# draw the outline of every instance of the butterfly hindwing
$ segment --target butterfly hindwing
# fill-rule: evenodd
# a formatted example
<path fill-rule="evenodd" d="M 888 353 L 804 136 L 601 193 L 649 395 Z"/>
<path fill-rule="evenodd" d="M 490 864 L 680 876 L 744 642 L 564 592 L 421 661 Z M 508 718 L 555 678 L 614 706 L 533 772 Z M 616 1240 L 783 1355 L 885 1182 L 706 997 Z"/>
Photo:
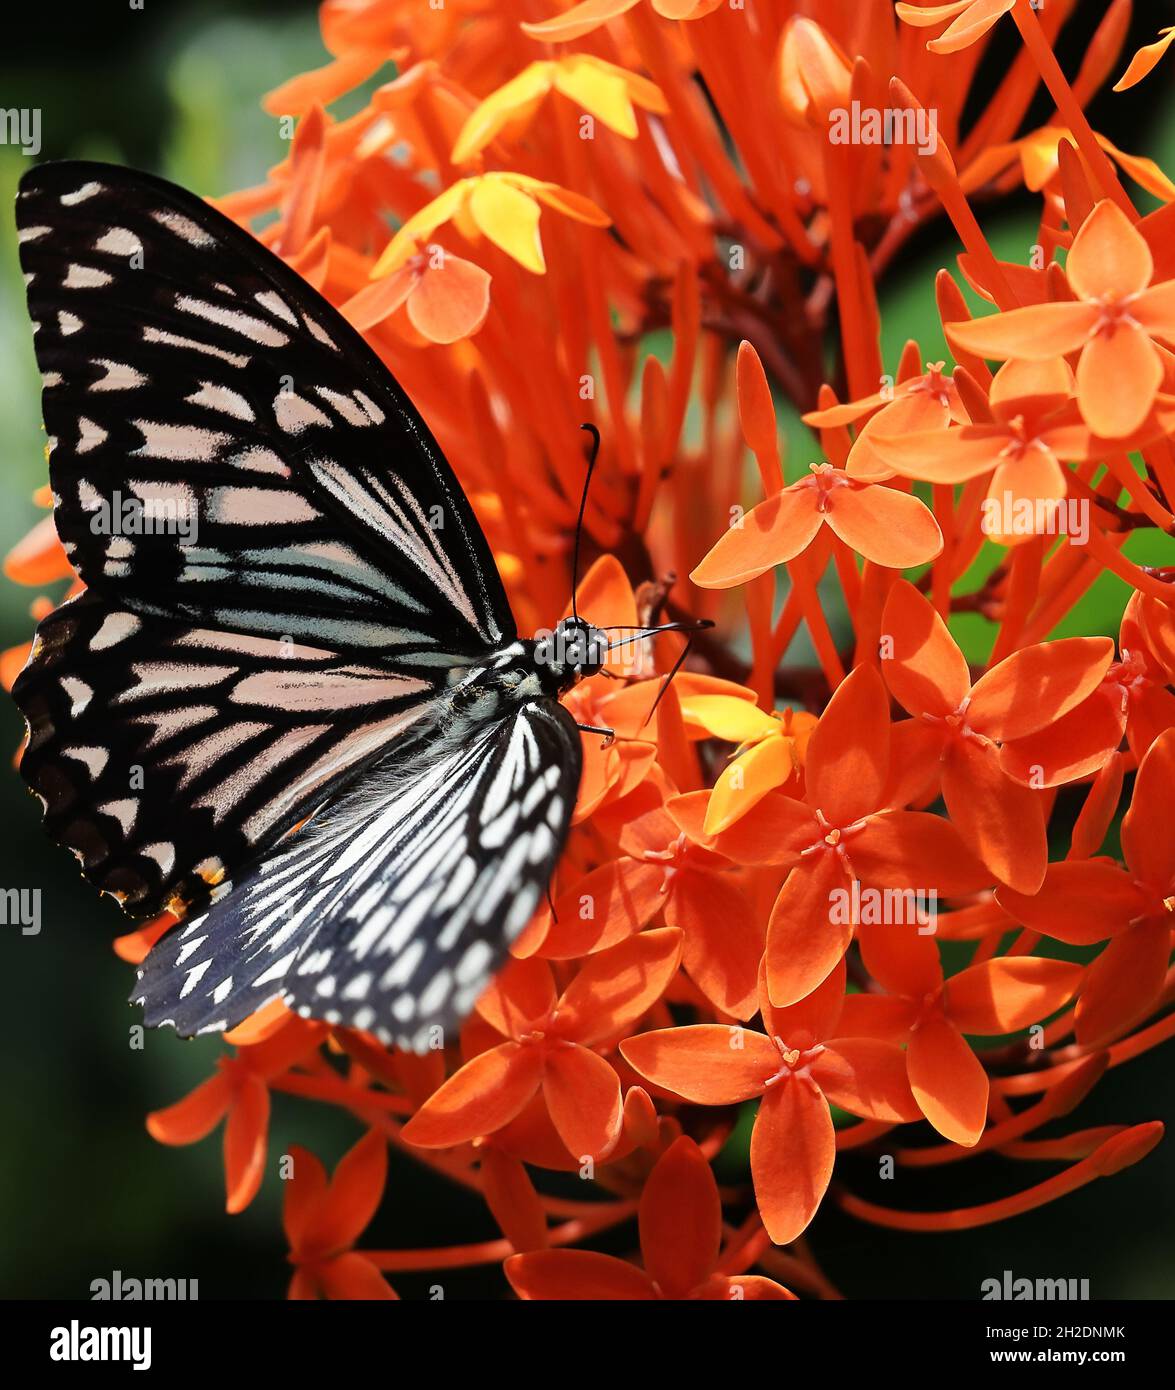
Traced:
<path fill-rule="evenodd" d="M 457 666 L 514 639 L 514 624 L 489 548 L 464 494 L 423 421 L 371 349 L 332 306 L 254 238 L 201 200 L 159 179 L 108 165 L 67 162 L 40 166 L 22 179 L 17 211 L 18 235 L 39 364 L 58 530 L 82 579 L 131 608 L 191 625 L 303 642 L 370 659 L 375 652 L 398 665 Z"/>
<path fill-rule="evenodd" d="M 579 733 L 568 712 L 550 700 L 521 705 L 514 715 L 410 768 L 390 759 L 268 854 L 232 892 L 157 943 L 144 965 L 132 998 L 144 1005 L 148 1025 L 172 1024 L 183 1037 L 232 1027 L 274 997 L 326 1021 L 373 1032 L 386 1042 L 419 1048 L 430 1045 L 430 1029 L 453 1030 L 467 1014 L 541 900 L 565 839 L 579 783 L 581 757 Z"/>

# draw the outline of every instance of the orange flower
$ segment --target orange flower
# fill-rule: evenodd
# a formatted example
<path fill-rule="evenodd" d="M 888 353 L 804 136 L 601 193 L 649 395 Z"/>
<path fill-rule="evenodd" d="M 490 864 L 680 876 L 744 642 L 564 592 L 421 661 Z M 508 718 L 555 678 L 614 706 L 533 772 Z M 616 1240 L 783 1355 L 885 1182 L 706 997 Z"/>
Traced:
<path fill-rule="evenodd" d="M 204 1139 L 225 1117 L 224 1152 L 227 1197 L 226 1210 L 237 1214 L 247 1207 L 259 1189 L 264 1172 L 270 1108 L 268 1082 L 316 1051 L 326 1027 L 291 1016 L 278 1035 L 267 1041 L 239 1049 L 235 1057 L 221 1057 L 216 1073 L 179 1102 L 147 1116 L 147 1130 L 160 1143 L 183 1146 Z"/>
<path fill-rule="evenodd" d="M 971 45 L 986 34 L 1002 16 L 1012 10 L 1016 0 L 953 0 L 953 3 L 921 7 L 906 3 L 897 3 L 894 10 L 903 22 L 915 27 L 932 27 L 949 20 L 948 26 L 938 38 L 928 41 L 926 45 L 928 50 L 942 54 L 953 53 Z"/>
<path fill-rule="evenodd" d="M 806 552 L 824 525 L 868 560 L 896 570 L 930 562 L 942 550 L 942 535 L 932 514 L 919 499 L 897 491 L 867 484 L 826 463 L 810 465 L 811 473 L 738 518 L 689 575 L 694 583 L 705 588 L 727 588 L 742 584 Z"/>
<path fill-rule="evenodd" d="M 739 1104 L 756 1098 L 760 1101 L 751 1140 L 750 1161 L 757 1205 L 767 1233 L 777 1245 L 793 1241 L 807 1228 L 822 1200 L 834 1168 L 835 1140 L 829 1101 L 860 1117 L 895 1123 L 917 1119 L 918 1110 L 906 1078 L 902 1050 L 889 1042 L 840 1036 L 837 1029 L 844 998 L 844 970 L 839 966 L 816 991 L 787 1009 L 773 1007 L 764 984 L 759 991 L 765 1034 L 721 1025 L 695 1025 L 643 1034 L 621 1043 L 622 1055 L 644 1078 L 692 1103 L 705 1106 Z"/>
<path fill-rule="evenodd" d="M 1175 919 L 1175 839 L 1170 832 L 1170 793 L 1175 781 L 1175 731 L 1173 727 L 1158 737 L 1140 763 L 1131 804 L 1122 823 L 1122 848 L 1126 871 L 1105 860 L 1072 861 L 1051 865 L 1037 897 L 1028 897 L 1001 888 L 997 895 L 1002 906 L 1025 926 L 1062 941 L 1081 946 L 1108 939 L 1110 943 L 1092 965 L 1075 1014 L 1078 1041 L 1088 1049 L 1116 1039 L 1154 1007 L 1165 985 Z"/>
<path fill-rule="evenodd" d="M 1068 481 L 1060 461 L 1087 460 L 1136 445 L 1140 440 L 1111 442 L 1094 437 L 1073 404 L 1074 375 L 1062 357 L 1044 361 L 1008 361 L 995 375 L 989 397 L 990 415 L 942 433 L 942 428 L 895 434 L 878 426 L 870 434 L 871 451 L 898 474 L 946 485 L 992 474 L 986 500 L 981 504 L 983 533 L 995 543 L 1012 546 L 1053 530 L 1055 514 L 1068 495 Z M 1175 422 L 1175 409 L 1155 412 L 1148 435 L 1151 440 Z"/>
<path fill-rule="evenodd" d="M 516 132 L 528 124 L 550 92 L 559 92 L 619 135 L 632 139 L 638 134 L 634 105 L 663 114 L 667 108 L 659 91 L 650 81 L 604 60 L 581 54 L 572 54 L 558 59 L 533 61 L 522 72 L 484 100 L 469 117 L 454 146 L 451 157 L 455 164 L 467 163 L 507 128 Z"/>
<path fill-rule="evenodd" d="M 490 277 L 482 268 L 433 244 L 406 260 L 397 270 L 360 290 L 342 306 L 342 312 L 360 332 L 369 330 L 404 306 L 411 326 L 429 342 L 450 344 L 477 332 L 484 322 L 490 307 Z"/>
<path fill-rule="evenodd" d="M 1140 760 L 1162 732 L 1175 724 L 1175 696 L 1168 688 L 1175 680 L 1175 615 L 1165 604 L 1135 593 L 1129 599 L 1120 627 L 1119 658 L 1110 665 L 1101 683 L 1084 701 L 1036 733 L 1004 743 L 1000 753 L 1001 767 L 1019 782 L 1035 787 L 1052 787 L 1084 777 L 1105 766 L 1126 735 L 1135 757 Z"/>
<path fill-rule="evenodd" d="M 1113 657 L 1113 643 L 1107 638 L 1069 638 L 1025 648 L 994 666 L 972 686 L 966 660 L 939 614 L 910 584 L 900 579 L 892 590 L 883 615 L 883 672 L 892 694 L 918 722 L 902 736 L 906 755 L 941 762 L 942 792 L 950 816 L 964 840 L 997 879 L 1021 893 L 1034 894 L 1043 882 L 1048 856 L 1044 817 L 1039 795 L 1009 778 L 999 762 L 999 742 L 1026 737 L 1046 727 L 1082 702 L 1101 682 Z"/>
<path fill-rule="evenodd" d="M 402 225 L 370 272 L 375 279 L 390 274 L 405 264 L 440 226 L 452 220 L 466 240 L 475 243 L 482 235 L 528 270 L 541 275 L 547 270 L 538 227 L 542 205 L 593 227 L 607 227 L 611 220 L 587 198 L 545 180 L 503 170 L 460 179 Z"/>
<path fill-rule="evenodd" d="M 1133 55 L 1127 68 L 1123 75 L 1114 86 L 1113 91 L 1123 91 L 1135 85 L 1151 72 L 1175 40 L 1175 26 L 1169 26 L 1159 30 L 1160 38 L 1152 44 L 1142 47 Z"/>
<path fill-rule="evenodd" d="M 804 763 L 808 741 L 817 724 L 816 716 L 789 708 L 764 712 L 751 702 L 731 695 L 701 693 L 682 698 L 682 717 L 717 738 L 740 745 L 733 758 L 716 780 L 709 797 L 703 828 L 705 835 L 716 835 L 734 824 L 772 790 L 787 788 L 791 792 L 797 788 Z"/>
<path fill-rule="evenodd" d="M 775 901 L 767 929 L 767 980 L 772 1000 L 782 1006 L 803 998 L 841 961 L 853 934 L 852 884 L 859 881 L 878 889 L 935 889 L 948 893 L 969 893 L 983 886 L 986 875 L 950 825 L 940 817 L 890 806 L 890 728 L 885 689 L 872 666 L 860 666 L 837 690 L 808 742 L 802 800 L 771 793 L 733 827 L 705 843 L 740 863 L 780 864 L 791 870 Z"/>
<path fill-rule="evenodd" d="M 796 1296 L 771 1279 L 753 1275 L 729 1275 L 721 1270 L 722 1209 L 717 1184 L 706 1160 L 692 1138 L 679 1137 L 659 1159 L 643 1187 L 639 1210 L 640 1243 L 645 1267 L 643 1271 L 625 1261 L 589 1251 L 554 1250 L 518 1255 L 507 1261 L 504 1270 L 519 1297 L 530 1300 L 791 1300 Z"/>
<path fill-rule="evenodd" d="M 763 927 L 756 914 L 746 877 L 733 862 L 701 846 L 701 821 L 706 802 L 705 792 L 675 798 L 627 821 L 619 837 L 620 854 L 585 876 L 556 904 L 556 919 L 540 950 L 547 958 L 566 959 L 600 949 L 638 931 L 660 911 L 668 924 L 682 931 L 682 964 L 691 978 L 720 1013 L 745 1019 L 754 1014 L 758 965 L 763 953 Z"/>
<path fill-rule="evenodd" d="M 979 320 L 948 323 L 947 330 L 964 350 L 990 357 L 1044 361 L 1065 353 L 1080 352 L 1076 372 L 1077 396 L 1083 418 L 1095 434 L 1111 439 L 1131 435 L 1140 428 L 1151 410 L 1164 375 L 1162 357 L 1154 339 L 1175 344 L 1175 279 L 1152 285 L 1154 262 L 1146 241 L 1113 202 L 1102 199 L 1082 225 L 1075 238 L 1066 267 L 1068 282 L 1076 297 L 1073 301 L 1034 305 Z"/>
<path fill-rule="evenodd" d="M 952 423 L 966 423 L 968 416 L 960 400 L 954 378 L 943 373 L 944 361 L 927 363 L 923 373 L 908 369 L 905 352 L 897 383 L 863 399 L 806 413 L 803 417 L 804 423 L 823 430 L 834 429 L 856 423 L 864 417 L 865 423 L 858 431 L 846 464 L 846 470 L 851 476 L 870 481 L 879 481 L 893 476 L 894 470 L 883 463 L 871 447 L 872 437 L 878 433 L 892 435 L 924 430 L 945 429 Z"/>
<path fill-rule="evenodd" d="M 983 1133 L 987 1118 L 990 1086 L 986 1070 L 963 1036 L 1012 1034 L 1054 1014 L 1075 995 L 1084 974 L 1082 967 L 1057 960 L 1020 956 L 977 962 L 945 980 L 935 939 L 908 924 L 863 925 L 858 934 L 862 957 L 871 976 L 887 993 L 854 995 L 846 999 L 841 1025 L 847 1032 L 907 1043 L 905 1055 L 910 1084 L 921 1111 L 940 1134 L 957 1145 L 974 1146 Z"/>
<path fill-rule="evenodd" d="M 296 1267 L 288 1291 L 289 1299 L 395 1300 L 397 1296 L 371 1260 L 350 1248 L 374 1216 L 382 1198 L 387 1172 L 386 1139 L 373 1129 L 357 1142 L 340 1161 L 329 1183 L 323 1165 L 314 1155 L 297 1144 L 290 1147 L 293 1172 L 286 1186 L 283 1207 L 283 1224 L 290 1247 L 290 1262 Z"/>
<path fill-rule="evenodd" d="M 644 1015 L 662 994 L 678 965 L 682 934 L 674 929 L 644 933 L 586 961 L 563 994 L 557 997 L 549 965 L 539 960 L 515 961 L 478 1002 L 478 1013 L 507 1040 L 472 1058 L 425 1102 L 402 1131 L 406 1141 L 423 1148 L 446 1148 L 498 1130 L 516 1117 L 540 1087 L 550 1116 L 569 1153 L 580 1158 L 601 1158 L 614 1146 L 620 1133 L 622 1110 L 619 1081 L 614 1070 L 597 1049 L 609 1044 Z"/>
<path fill-rule="evenodd" d="M 583 0 L 563 13 L 548 20 L 539 22 L 523 22 L 521 27 L 530 37 L 552 43 L 569 42 L 586 36 L 608 22 L 625 14 L 643 0 Z M 687 20 L 705 16 L 722 4 L 724 0 L 651 0 L 651 6 L 656 13 L 668 20 Z"/>

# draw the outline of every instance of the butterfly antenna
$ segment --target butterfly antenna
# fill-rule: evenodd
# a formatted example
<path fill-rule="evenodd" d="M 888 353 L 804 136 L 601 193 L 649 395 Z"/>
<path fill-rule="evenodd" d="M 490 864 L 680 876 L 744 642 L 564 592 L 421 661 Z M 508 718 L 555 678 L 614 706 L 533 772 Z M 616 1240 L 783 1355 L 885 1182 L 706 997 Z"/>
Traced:
<path fill-rule="evenodd" d="M 650 722 L 657 708 L 668 689 L 670 684 L 683 665 L 690 652 L 693 640 L 692 636 L 687 636 L 684 646 L 664 680 L 653 703 L 640 727 L 642 731 Z"/>
<path fill-rule="evenodd" d="M 608 642 L 607 648 L 609 652 L 666 632 L 680 632 L 690 634 L 714 627 L 714 621 L 707 619 L 691 621 L 678 621 L 650 627 L 635 627 L 624 625 L 605 627 L 600 630 L 607 632 L 621 631 L 634 633 L 630 636 Z"/>
<path fill-rule="evenodd" d="M 580 546 L 589 488 L 600 448 L 601 438 L 598 428 L 593 423 L 585 423 L 580 427 L 592 436 L 592 443 L 578 513 L 574 539 L 571 606 L 573 617 L 578 624 L 579 619 L 576 596 L 578 587 Z"/>

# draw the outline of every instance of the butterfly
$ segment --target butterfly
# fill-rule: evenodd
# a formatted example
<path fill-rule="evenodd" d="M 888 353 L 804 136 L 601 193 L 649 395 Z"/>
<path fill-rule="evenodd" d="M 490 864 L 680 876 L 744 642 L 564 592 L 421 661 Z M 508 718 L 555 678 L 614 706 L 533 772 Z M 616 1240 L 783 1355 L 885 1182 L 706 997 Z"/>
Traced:
<path fill-rule="evenodd" d="M 13 694 L 29 725 L 21 773 L 42 802 L 47 832 L 77 856 L 85 877 L 139 919 L 170 911 L 184 919 L 150 950 L 132 994 L 148 1025 L 171 1024 L 182 1037 L 228 1029 L 277 998 L 302 1015 L 371 1032 L 386 1043 L 421 1050 L 464 1020 L 543 898 L 567 836 L 581 773 L 580 728 L 557 697 L 605 662 L 608 637 L 574 613 L 548 635 L 520 639 L 490 548 L 462 488 L 419 414 L 371 348 L 332 306 L 256 239 L 196 197 L 160 179 L 104 163 L 42 164 L 20 181 L 17 233 L 40 372 L 57 532 L 86 589 L 43 620 Z"/>

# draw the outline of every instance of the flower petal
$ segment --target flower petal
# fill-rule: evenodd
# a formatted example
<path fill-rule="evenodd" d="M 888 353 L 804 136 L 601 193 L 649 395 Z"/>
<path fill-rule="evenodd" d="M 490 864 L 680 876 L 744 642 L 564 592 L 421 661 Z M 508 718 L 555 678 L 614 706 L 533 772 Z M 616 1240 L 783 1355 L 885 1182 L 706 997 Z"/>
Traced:
<path fill-rule="evenodd" d="M 958 709 L 970 692 L 970 676 L 966 660 L 944 622 L 933 606 L 908 582 L 901 580 L 893 585 L 882 616 L 882 672 L 893 695 L 913 715 L 927 714 L 942 718 Z"/>
<path fill-rule="evenodd" d="M 682 962 L 686 972 L 719 1013 L 746 1020 L 756 1013 L 757 976 L 765 940 L 765 926 L 749 897 L 730 876 L 687 870 L 680 872 L 674 887 L 672 908 L 667 911 L 667 920 L 684 930 Z"/>
<path fill-rule="evenodd" d="M 967 712 L 968 725 L 989 737 L 1000 740 L 1021 738 L 1036 732 L 1069 712 L 1097 689 L 1114 658 L 1114 643 L 1109 637 L 1071 637 L 1021 648 L 992 668 L 974 684 Z"/>
<path fill-rule="evenodd" d="M 607 862 L 591 872 L 557 900 L 555 918 L 537 953 L 544 959 L 575 959 L 593 952 L 607 949 L 640 931 L 666 903 L 663 867 L 622 856 Z"/>
<path fill-rule="evenodd" d="M 675 1140 L 658 1161 L 645 1183 L 639 1206 L 640 1241 L 646 1271 L 668 1298 L 682 1298 L 705 1282 L 717 1263 L 722 1235 L 722 1207 L 715 1178 L 702 1152 L 691 1138 L 683 1136 Z"/>
<path fill-rule="evenodd" d="M 1121 836 L 1125 859 L 1136 877 L 1165 894 L 1170 893 L 1175 874 L 1175 839 L 1171 825 L 1171 798 L 1175 780 L 1175 729 L 1170 729 L 1160 736 L 1147 752 L 1139 768 L 1130 808 L 1123 820 Z"/>
<path fill-rule="evenodd" d="M 372 1129 L 345 1154 L 336 1167 L 318 1217 L 307 1230 L 307 1243 L 317 1242 L 324 1247 L 336 1249 L 353 1245 L 374 1217 L 382 1199 L 387 1177 L 387 1139 L 381 1131 Z"/>
<path fill-rule="evenodd" d="M 831 497 L 824 518 L 833 532 L 866 559 L 887 568 L 902 569 L 927 563 L 941 553 L 943 546 L 942 534 L 933 514 L 918 497 L 881 484 L 837 489 Z"/>
<path fill-rule="evenodd" d="M 480 267 L 458 256 L 446 254 L 440 265 L 425 269 L 407 301 L 407 315 L 414 328 L 424 337 L 437 344 L 450 344 L 476 333 L 485 321 L 490 305 L 490 275 Z"/>
<path fill-rule="evenodd" d="M 1075 1009 L 1075 1029 L 1078 1042 L 1085 1048 L 1101 1047 L 1119 1038 L 1156 1006 L 1162 993 L 1171 949 L 1170 926 L 1161 918 L 1147 918 L 1117 934 L 1088 969 L 1086 982 Z"/>
<path fill-rule="evenodd" d="M 730 588 L 747 582 L 777 565 L 792 559 L 806 549 L 820 529 L 823 517 L 816 509 L 815 492 L 802 481 L 784 490 L 754 508 L 729 528 L 691 573 L 691 581 L 702 588 Z"/>
<path fill-rule="evenodd" d="M 863 882 L 880 889 L 931 891 L 947 896 L 972 893 L 990 885 L 991 875 L 963 842 L 956 828 L 943 817 L 923 812 L 889 811 L 869 818 L 864 828 L 848 842 L 848 850 L 854 870 Z"/>
<path fill-rule="evenodd" d="M 397 1295 L 371 1260 L 356 1252 L 347 1252 L 319 1266 L 317 1273 L 323 1292 L 328 1299 L 338 1300 L 390 1301 L 399 1299 Z"/>
<path fill-rule="evenodd" d="M 830 1041 L 812 1065 L 812 1076 L 831 1102 L 860 1117 L 888 1122 L 911 1122 L 920 1118 L 921 1113 L 907 1078 L 906 1059 L 903 1049 L 895 1044 L 870 1038 L 838 1038 Z"/>
<path fill-rule="evenodd" d="M 622 1103 L 619 1079 L 613 1065 L 584 1046 L 553 1046 L 546 1050 L 543 1083 L 543 1096 L 556 1131 L 572 1155 L 581 1161 L 601 1157 L 613 1148 L 620 1133 L 622 1117 Z"/>
<path fill-rule="evenodd" d="M 697 1104 L 711 1106 L 737 1104 L 761 1093 L 767 1079 L 779 1070 L 780 1056 L 773 1044 L 763 1035 L 740 1026 L 694 1025 L 645 1033 L 629 1039 L 619 1046 L 626 1061 L 640 1074 L 655 1085 Z"/>
<path fill-rule="evenodd" d="M 512 1256 L 503 1266 L 507 1278 L 520 1299 L 554 1301 L 653 1301 L 657 1295 L 651 1279 L 636 1267 L 615 1257 L 584 1250 L 545 1250 Z"/>
<path fill-rule="evenodd" d="M 644 932 L 607 951 L 589 956 L 557 1004 L 560 1035 L 589 1047 L 616 1037 L 637 1023 L 664 992 L 677 969 L 681 953 L 682 933 L 672 928 Z"/>
<path fill-rule="evenodd" d="M 851 921 L 832 921 L 833 889 L 848 889 L 850 880 L 837 854 L 819 853 L 791 871 L 774 904 L 768 926 L 766 953 L 767 978 L 771 1002 L 781 1008 L 803 999 L 827 978 L 845 954 L 852 937 Z"/>
<path fill-rule="evenodd" d="M 1154 403 L 1156 394 L 1163 380 L 1163 366 L 1158 351 L 1142 327 L 1126 322 L 1119 322 L 1113 329 L 1100 331 L 1085 346 L 1077 367 L 1078 401 L 1083 418 L 1095 434 L 1109 439 L 1130 435 L 1142 426 Z"/>
<path fill-rule="evenodd" d="M 219 1071 L 199 1085 L 187 1096 L 165 1109 L 152 1112 L 147 1116 L 146 1125 L 148 1132 L 157 1142 L 173 1145 L 184 1145 L 196 1142 L 210 1134 L 220 1122 L 227 1110 L 232 1096 L 232 1089 L 227 1075 L 223 1071 Z"/>
<path fill-rule="evenodd" d="M 1155 266 L 1147 243 L 1113 200 L 1106 198 L 1098 202 L 1077 232 L 1066 262 L 1066 275 L 1076 295 L 1085 300 L 1119 299 L 1139 293 L 1149 285 Z"/>
<path fill-rule="evenodd" d="M 466 1142 L 502 1128 L 520 1112 L 537 1090 L 542 1076 L 542 1055 L 538 1048 L 509 1042 L 481 1054 L 465 1064 L 430 1097 L 404 1127 L 402 1134 L 407 1142 L 423 1148 L 443 1148 Z"/>
<path fill-rule="evenodd" d="M 1018 1031 L 1044 1019 L 1060 1010 L 1076 993 L 1084 974 L 1083 966 L 1064 961 L 1026 956 L 994 958 L 971 966 L 946 980 L 944 1006 L 952 1022 L 965 1034 L 998 1035 Z"/>
<path fill-rule="evenodd" d="M 1057 302 L 1019 308 L 976 320 L 951 322 L 945 325 L 949 338 L 965 351 L 982 357 L 1003 360 L 1014 358 L 1039 360 L 1057 357 L 1080 348 L 1094 330 L 1100 317 L 1098 306 L 1081 302 Z"/>
<path fill-rule="evenodd" d="M 259 1077 L 246 1073 L 238 1079 L 226 1123 L 224 1137 L 224 1155 L 226 1182 L 226 1210 L 233 1214 L 244 1211 L 258 1191 L 263 1177 L 267 1146 L 270 1105 L 268 1088 Z"/>
<path fill-rule="evenodd" d="M 1114 687 L 1102 687 L 1060 719 L 1024 738 L 1005 742 L 1000 751 L 1000 765 L 1008 775 L 1025 785 L 1040 789 L 1059 786 L 1089 775 L 1104 766 L 1120 745 L 1127 725 L 1127 702 L 1115 697 Z"/>
<path fill-rule="evenodd" d="M 763 1098 L 755 1122 L 750 1143 L 750 1161 L 756 1201 L 765 1228 L 774 1244 L 785 1244 L 794 1240 L 806 1229 L 819 1207 L 829 1183 L 835 1160 L 835 1135 L 827 1100 L 815 1085 L 787 1073 Z"/>
<path fill-rule="evenodd" d="M 961 482 L 992 471 L 1000 461 L 1000 454 L 1011 438 L 1007 428 L 999 424 L 972 424 L 953 428 L 888 435 L 876 431 L 870 436 L 872 449 L 890 469 L 906 477 L 941 483 Z"/>
<path fill-rule="evenodd" d="M 944 1138 L 967 1147 L 973 1146 L 981 1136 L 986 1122 L 989 1087 L 987 1073 L 957 1028 L 939 1013 L 924 1020 L 911 1034 L 907 1049 L 907 1066 L 912 1090 L 926 1118 Z"/>
<path fill-rule="evenodd" d="M 304 1236 L 309 1224 L 314 1218 L 327 1190 L 327 1174 L 321 1162 L 313 1153 L 295 1144 L 289 1146 L 288 1154 L 292 1162 L 292 1174 L 284 1185 L 282 1223 L 291 1251 L 298 1252 L 304 1241 Z"/>
<path fill-rule="evenodd" d="M 981 859 L 993 876 L 1022 894 L 1038 891 L 1047 868 L 1048 851 L 1043 810 L 1038 794 L 1012 781 L 1001 769 L 995 745 L 979 745 L 969 738 L 951 745 L 943 767 L 943 793 L 950 816 L 969 848 Z"/>
<path fill-rule="evenodd" d="M 502 1231 L 518 1253 L 545 1248 L 548 1239 L 547 1226 L 543 1208 L 526 1168 L 520 1159 L 493 1144 L 487 1144 L 481 1147 L 480 1171 L 486 1203 Z"/>
<path fill-rule="evenodd" d="M 1087 946 L 1109 938 L 1124 928 L 1141 913 L 1145 904 L 1144 896 L 1130 876 L 1115 864 L 1102 860 L 1071 860 L 1050 865 L 1039 892 L 1033 895 L 1020 894 L 1001 886 L 996 895 L 1000 906 L 1018 921 L 1032 930 L 1072 945 Z"/>
<path fill-rule="evenodd" d="M 546 270 L 539 230 L 540 208 L 535 199 L 500 177 L 483 176 L 475 181 L 469 200 L 469 210 L 479 230 L 492 242 L 526 269 L 537 274 L 543 274 Z"/>
<path fill-rule="evenodd" d="M 810 738 L 806 755 L 806 799 L 811 807 L 820 811 L 832 827 L 844 827 L 879 808 L 889 775 L 889 704 L 884 685 L 876 669 L 865 663 L 851 672 L 835 691 Z"/>

